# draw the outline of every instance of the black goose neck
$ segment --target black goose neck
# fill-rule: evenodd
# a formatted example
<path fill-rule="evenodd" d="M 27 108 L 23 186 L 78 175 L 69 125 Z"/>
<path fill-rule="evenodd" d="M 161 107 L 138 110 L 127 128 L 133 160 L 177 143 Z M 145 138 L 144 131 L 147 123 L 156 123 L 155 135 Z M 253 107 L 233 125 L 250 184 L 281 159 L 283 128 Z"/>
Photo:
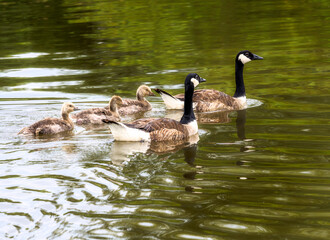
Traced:
<path fill-rule="evenodd" d="M 235 74 L 236 90 L 234 96 L 235 97 L 241 97 L 246 95 L 245 91 L 245 87 L 243 77 L 243 73 L 244 65 L 241 61 L 237 59 L 235 65 Z"/>
<path fill-rule="evenodd" d="M 185 89 L 184 108 L 184 113 L 179 123 L 186 124 L 196 119 L 193 110 L 193 100 L 194 86 L 192 82 L 188 83 L 186 81 L 185 85 Z"/>

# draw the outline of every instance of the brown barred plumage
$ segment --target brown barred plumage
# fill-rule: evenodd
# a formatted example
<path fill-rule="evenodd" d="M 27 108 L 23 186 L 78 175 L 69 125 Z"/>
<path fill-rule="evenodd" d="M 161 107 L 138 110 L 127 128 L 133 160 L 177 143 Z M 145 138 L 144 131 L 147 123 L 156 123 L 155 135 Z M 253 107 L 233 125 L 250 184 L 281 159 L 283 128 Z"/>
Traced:
<path fill-rule="evenodd" d="M 229 95 L 223 92 L 218 91 L 213 89 L 199 89 L 201 90 L 196 90 L 194 91 L 193 100 L 195 107 L 196 112 L 203 112 L 221 110 L 236 110 L 241 108 L 241 106 L 237 103 L 236 99 Z M 180 94 L 173 96 L 183 101 L 184 101 L 184 94 Z"/>
<path fill-rule="evenodd" d="M 188 138 L 189 134 L 187 129 L 186 126 L 175 120 L 167 118 L 161 118 L 159 119 L 152 118 L 148 119 L 142 119 L 136 120 L 128 124 L 126 124 L 127 126 L 140 129 L 150 133 L 150 136 L 151 140 L 157 141 L 176 140 L 183 140 L 187 138 Z"/>

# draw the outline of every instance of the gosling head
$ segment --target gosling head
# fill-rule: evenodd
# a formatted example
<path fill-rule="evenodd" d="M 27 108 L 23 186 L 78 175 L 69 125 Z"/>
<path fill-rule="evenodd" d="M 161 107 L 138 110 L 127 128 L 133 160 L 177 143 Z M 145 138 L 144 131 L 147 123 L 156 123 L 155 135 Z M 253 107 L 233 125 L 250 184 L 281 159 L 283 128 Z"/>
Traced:
<path fill-rule="evenodd" d="M 245 50 L 240 52 L 239 52 L 236 57 L 236 62 L 240 61 L 243 65 L 244 64 L 253 60 L 261 60 L 264 58 L 259 56 L 255 54 L 254 54 L 247 50 Z"/>
<path fill-rule="evenodd" d="M 115 95 L 111 97 L 110 102 L 111 103 L 112 102 L 117 104 L 115 105 L 121 106 L 123 103 L 123 101 L 121 97 L 116 95 Z"/>
<path fill-rule="evenodd" d="M 121 97 L 116 95 L 115 95 L 113 96 L 112 96 L 109 102 L 110 109 L 112 112 L 116 112 L 117 111 L 117 107 L 119 107 L 123 105 L 123 101 Z"/>
<path fill-rule="evenodd" d="M 192 83 L 194 86 L 194 88 L 198 86 L 201 82 L 206 82 L 206 79 L 203 78 L 198 75 L 199 74 L 193 73 L 189 73 L 191 74 L 188 74 L 185 81 L 185 85 Z"/>
<path fill-rule="evenodd" d="M 65 102 L 64 104 L 63 102 L 62 109 L 62 113 L 68 114 L 74 111 L 78 110 L 78 108 L 74 106 L 74 104 L 70 102 Z"/>
<path fill-rule="evenodd" d="M 155 96 L 155 95 L 150 88 L 146 85 L 141 85 L 137 90 L 136 95 L 138 100 L 142 100 L 145 96 Z"/>

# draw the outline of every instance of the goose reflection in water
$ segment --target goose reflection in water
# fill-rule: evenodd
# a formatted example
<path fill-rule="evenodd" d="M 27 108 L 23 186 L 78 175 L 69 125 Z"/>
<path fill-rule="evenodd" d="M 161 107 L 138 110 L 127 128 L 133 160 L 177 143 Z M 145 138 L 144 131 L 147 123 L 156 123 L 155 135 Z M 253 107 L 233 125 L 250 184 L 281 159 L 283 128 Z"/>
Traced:
<path fill-rule="evenodd" d="M 173 153 L 178 151 L 185 147 L 195 144 L 199 141 L 199 137 L 197 133 L 196 135 L 190 136 L 189 141 L 166 141 L 158 142 L 154 141 L 150 142 L 125 142 L 115 141 L 112 143 L 110 155 L 113 164 L 118 165 L 123 165 L 125 161 L 129 161 L 132 156 L 137 153 L 150 154 L 154 153 L 159 155 L 167 153 Z"/>
<path fill-rule="evenodd" d="M 200 123 L 227 123 L 231 121 L 229 114 L 232 111 L 218 111 L 214 112 L 211 112 L 195 113 L 196 118 L 199 124 Z M 182 111 L 176 110 L 168 110 L 167 109 L 165 118 L 170 118 L 178 121 L 181 119 L 182 115 Z"/>
<path fill-rule="evenodd" d="M 237 136 L 240 141 L 233 143 L 221 143 L 221 145 L 242 144 L 244 145 L 240 148 L 240 152 L 252 152 L 254 148 L 250 143 L 254 140 L 252 139 L 247 139 L 245 133 L 246 113 L 246 109 L 243 110 L 238 110 L 237 113 L 236 124 Z M 186 179 L 190 180 L 194 180 L 198 174 L 203 174 L 202 167 L 195 164 L 195 160 L 197 153 L 197 144 L 193 144 L 184 148 L 183 149 L 184 157 L 184 161 L 188 163 L 188 164 L 197 170 L 184 173 L 183 176 Z M 213 113 L 206 117 L 204 116 L 210 113 L 203 113 L 205 121 L 208 123 L 213 122 L 213 123 L 217 121 L 222 123 L 230 119 L 227 114 L 231 113 L 227 111 L 225 112 L 221 112 Z M 202 193 L 198 191 L 202 188 L 195 186 L 185 186 L 185 190 L 189 192 Z M 239 166 L 245 165 L 246 166 L 249 162 L 242 160 L 235 163 Z M 245 180 L 249 178 L 243 177 L 238 177 L 238 179 Z"/>

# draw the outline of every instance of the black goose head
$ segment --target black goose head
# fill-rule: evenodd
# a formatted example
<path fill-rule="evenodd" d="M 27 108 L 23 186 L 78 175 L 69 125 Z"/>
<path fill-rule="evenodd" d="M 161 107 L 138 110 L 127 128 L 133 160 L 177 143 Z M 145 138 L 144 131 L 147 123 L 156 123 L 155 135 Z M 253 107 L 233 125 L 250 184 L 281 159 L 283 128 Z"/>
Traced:
<path fill-rule="evenodd" d="M 189 73 L 191 74 L 188 74 L 185 80 L 185 85 L 186 87 L 191 85 L 191 83 L 194 87 L 194 88 L 198 86 L 200 82 L 206 82 L 206 79 L 203 78 L 198 75 L 199 74 L 193 73 Z"/>
<path fill-rule="evenodd" d="M 240 61 L 243 65 L 244 64 L 250 61 L 255 60 L 261 60 L 264 58 L 259 56 L 255 54 L 254 54 L 247 50 L 243 50 L 245 51 L 241 51 L 237 54 L 236 58 L 236 62 Z"/>

